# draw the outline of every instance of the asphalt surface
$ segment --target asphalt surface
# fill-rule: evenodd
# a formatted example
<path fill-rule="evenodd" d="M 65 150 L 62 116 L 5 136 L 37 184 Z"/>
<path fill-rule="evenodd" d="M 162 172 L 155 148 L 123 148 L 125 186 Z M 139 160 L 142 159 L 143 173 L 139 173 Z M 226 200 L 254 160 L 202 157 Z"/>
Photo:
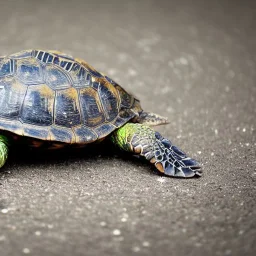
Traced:
<path fill-rule="evenodd" d="M 0 256 L 8 256 L 28 254 L 33 255 L 193 255 L 256 255 L 256 198 L 255 193 L 256 171 L 256 121 L 256 83 L 255 26 L 256 6 L 255 1 L 188 1 L 160 1 L 62 1 L 1 1 L 0 16 L 0 54 L 4 55 L 30 48 L 57 49 L 84 59 L 101 71 L 107 74 L 141 99 L 144 109 L 168 116 L 171 124 L 156 128 L 174 143 L 203 164 L 204 174 L 202 178 L 185 180 L 162 177 L 147 163 L 128 155 L 122 155 L 106 145 L 80 151 L 61 151 L 56 153 L 34 152 L 21 148 L 14 149 L 6 166 L 0 171 Z"/>

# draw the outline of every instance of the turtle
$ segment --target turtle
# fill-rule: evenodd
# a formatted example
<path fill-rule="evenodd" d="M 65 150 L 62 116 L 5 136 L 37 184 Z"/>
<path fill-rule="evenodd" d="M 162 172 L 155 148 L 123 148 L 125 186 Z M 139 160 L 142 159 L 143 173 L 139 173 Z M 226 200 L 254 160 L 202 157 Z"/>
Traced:
<path fill-rule="evenodd" d="M 95 142 L 100 142 L 106 138 L 122 150 L 144 158 L 156 167 L 159 173 L 167 176 L 185 178 L 200 177 L 202 173 L 201 166 L 196 160 L 189 157 L 169 140 L 153 129 L 153 126 L 169 123 L 166 118 L 154 113 L 143 111 L 140 102 L 133 94 L 129 93 L 115 81 L 106 75 L 98 71 L 82 59 L 75 58 L 59 51 L 32 49 L 34 50 L 26 50 L 6 56 L 0 57 L 0 168 L 4 166 L 8 156 L 9 150 L 16 143 L 26 144 L 34 148 L 47 147 L 47 149 L 60 148 L 71 145 L 83 147 Z"/>

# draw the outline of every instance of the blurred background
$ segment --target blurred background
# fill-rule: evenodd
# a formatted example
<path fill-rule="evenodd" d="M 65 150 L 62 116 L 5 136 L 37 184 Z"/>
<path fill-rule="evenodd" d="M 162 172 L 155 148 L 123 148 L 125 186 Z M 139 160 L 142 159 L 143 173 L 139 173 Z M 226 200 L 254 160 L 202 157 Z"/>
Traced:
<path fill-rule="evenodd" d="M 157 128 L 160 132 L 203 164 L 205 174 L 201 179 L 179 180 L 160 176 L 148 164 L 132 158 L 113 154 L 101 148 L 79 153 L 65 152 L 61 154 L 48 155 L 14 152 L 8 164 L 0 173 L 0 255 L 134 255 L 254 255 L 256 251 L 255 243 L 256 231 L 255 226 L 256 206 L 255 202 L 256 160 L 255 116 L 256 112 L 256 59 L 255 48 L 256 42 L 255 29 L 256 5 L 254 0 L 217 0 L 213 1 L 199 0 L 143 0 L 117 1 L 48 0 L 42 1 L 20 0 L 16 1 L 0 1 L 0 55 L 7 55 L 25 49 L 33 48 L 59 50 L 85 60 L 100 71 L 108 75 L 139 98 L 144 109 L 169 117 L 170 125 Z"/>

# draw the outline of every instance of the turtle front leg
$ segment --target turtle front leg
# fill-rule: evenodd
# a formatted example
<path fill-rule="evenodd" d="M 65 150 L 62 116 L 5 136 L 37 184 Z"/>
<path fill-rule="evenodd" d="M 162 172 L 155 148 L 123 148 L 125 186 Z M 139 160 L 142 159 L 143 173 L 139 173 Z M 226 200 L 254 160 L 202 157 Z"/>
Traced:
<path fill-rule="evenodd" d="M 9 147 L 8 138 L 6 136 L 2 135 L 0 135 L 0 168 L 3 167 L 7 159 L 8 155 Z"/>
<path fill-rule="evenodd" d="M 111 138 L 114 143 L 122 149 L 126 151 L 135 153 L 140 155 L 144 157 L 153 164 L 162 173 L 168 176 L 188 178 L 196 176 L 201 176 L 201 168 L 199 164 L 196 160 L 190 158 L 184 153 L 175 146 L 167 139 L 163 138 L 159 133 L 153 130 L 149 127 L 141 124 L 135 123 L 127 123 L 122 127 L 117 130 L 112 134 Z"/>

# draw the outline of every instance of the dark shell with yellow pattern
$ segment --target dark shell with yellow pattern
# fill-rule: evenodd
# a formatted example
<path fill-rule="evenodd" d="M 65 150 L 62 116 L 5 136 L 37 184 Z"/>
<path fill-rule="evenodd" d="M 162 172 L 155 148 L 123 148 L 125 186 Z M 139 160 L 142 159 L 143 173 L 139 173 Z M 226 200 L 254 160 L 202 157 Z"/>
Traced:
<path fill-rule="evenodd" d="M 7 131 L 18 135 L 25 136 L 47 141 L 54 141 L 72 144 L 87 144 L 103 138 L 132 119 L 142 111 L 139 101 L 111 79 L 103 74 L 97 71 L 83 60 L 74 58 L 60 52 L 53 51 L 31 50 L 28 50 L 0 58 L 0 130 Z"/>

